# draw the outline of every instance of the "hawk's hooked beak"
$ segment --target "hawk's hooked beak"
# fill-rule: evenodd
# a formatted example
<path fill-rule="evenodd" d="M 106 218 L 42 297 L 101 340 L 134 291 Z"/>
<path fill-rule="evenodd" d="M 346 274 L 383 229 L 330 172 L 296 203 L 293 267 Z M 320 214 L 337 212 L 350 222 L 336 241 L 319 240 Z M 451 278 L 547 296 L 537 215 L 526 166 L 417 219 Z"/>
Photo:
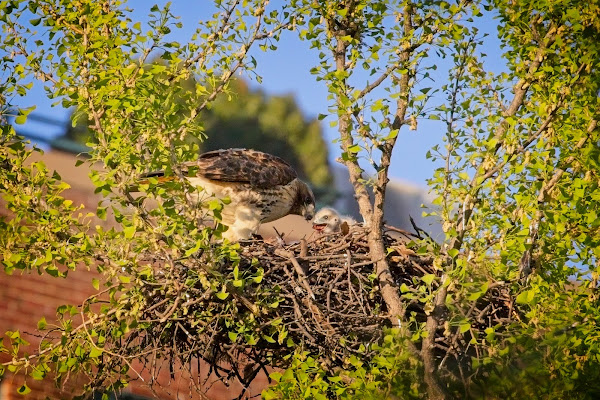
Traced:
<path fill-rule="evenodd" d="M 304 207 L 303 206 L 302 214 L 307 221 L 311 221 L 314 217 L 314 212 L 315 208 L 314 205 L 311 204 Z"/>

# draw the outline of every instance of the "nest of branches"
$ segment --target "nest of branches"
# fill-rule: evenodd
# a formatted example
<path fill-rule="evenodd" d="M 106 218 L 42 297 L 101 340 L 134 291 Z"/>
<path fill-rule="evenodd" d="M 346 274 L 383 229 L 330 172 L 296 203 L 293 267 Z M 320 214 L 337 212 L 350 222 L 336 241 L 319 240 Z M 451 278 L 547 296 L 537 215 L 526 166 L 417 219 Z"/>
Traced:
<path fill-rule="evenodd" d="M 187 372 L 196 391 L 204 393 L 216 382 L 229 383 L 236 381 L 242 384 L 242 395 L 257 374 L 288 366 L 290 353 L 295 345 L 320 356 L 321 365 L 332 370 L 343 367 L 349 356 L 357 355 L 364 360 L 373 356 L 372 344 L 381 340 L 386 326 L 391 326 L 367 243 L 367 230 L 356 225 L 346 234 L 323 235 L 312 240 L 286 245 L 257 240 L 241 243 L 238 258 L 211 253 L 207 251 L 170 264 L 171 268 L 156 267 L 151 279 L 144 280 L 137 286 L 146 303 L 139 321 L 145 328 L 134 330 L 110 351 L 130 360 L 133 354 L 152 378 L 149 382 L 158 382 L 161 369 Z M 411 315 L 415 326 L 426 319 L 429 313 L 420 297 L 438 285 L 441 268 L 434 267 L 434 256 L 419 255 L 406 245 L 417 236 L 394 228 L 383 235 L 391 272 Z M 468 313 L 475 322 L 470 329 L 483 333 L 489 328 L 510 317 L 512 300 L 507 288 L 500 286 L 488 289 L 471 307 Z M 446 362 L 448 358 L 458 362 L 464 357 L 470 357 L 476 350 L 455 328 L 450 335 L 442 319 L 436 333 L 436 356 Z M 154 259 L 156 265 L 168 262 Z"/>

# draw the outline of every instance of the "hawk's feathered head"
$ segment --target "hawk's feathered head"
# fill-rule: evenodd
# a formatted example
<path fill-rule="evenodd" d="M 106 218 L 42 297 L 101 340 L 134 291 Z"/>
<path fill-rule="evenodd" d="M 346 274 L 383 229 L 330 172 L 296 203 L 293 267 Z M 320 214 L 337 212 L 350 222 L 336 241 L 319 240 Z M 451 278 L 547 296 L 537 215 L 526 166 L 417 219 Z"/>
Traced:
<path fill-rule="evenodd" d="M 314 217 L 315 207 L 315 199 L 313 194 L 311 190 L 306 183 L 300 180 L 297 180 L 297 185 L 296 196 L 294 202 L 290 211 L 290 214 L 302 215 L 307 221 L 312 219 Z"/>

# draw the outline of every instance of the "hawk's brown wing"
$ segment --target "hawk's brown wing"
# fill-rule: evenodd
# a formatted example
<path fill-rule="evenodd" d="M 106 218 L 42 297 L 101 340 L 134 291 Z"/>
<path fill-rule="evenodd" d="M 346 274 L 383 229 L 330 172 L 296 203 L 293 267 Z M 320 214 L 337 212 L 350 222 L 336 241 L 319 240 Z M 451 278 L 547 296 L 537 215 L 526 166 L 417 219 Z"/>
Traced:
<path fill-rule="evenodd" d="M 215 181 L 247 183 L 256 188 L 270 188 L 275 186 L 287 184 L 298 177 L 295 171 L 286 161 L 278 157 L 258 151 L 245 149 L 225 149 L 207 152 L 200 155 L 197 161 L 188 162 L 181 165 L 182 172 L 189 177 L 196 176 Z M 156 177 L 161 181 L 172 180 L 173 177 L 165 176 L 164 170 L 143 174 L 143 178 Z"/>
<path fill-rule="evenodd" d="M 187 164 L 198 169 L 191 173 L 208 179 L 218 181 L 248 183 L 253 187 L 262 188 L 268 188 L 289 183 L 297 177 L 295 170 L 284 160 L 276 156 L 254 150 L 242 149 L 226 149 L 222 150 L 211 151 L 200 155 L 198 161 Z"/>

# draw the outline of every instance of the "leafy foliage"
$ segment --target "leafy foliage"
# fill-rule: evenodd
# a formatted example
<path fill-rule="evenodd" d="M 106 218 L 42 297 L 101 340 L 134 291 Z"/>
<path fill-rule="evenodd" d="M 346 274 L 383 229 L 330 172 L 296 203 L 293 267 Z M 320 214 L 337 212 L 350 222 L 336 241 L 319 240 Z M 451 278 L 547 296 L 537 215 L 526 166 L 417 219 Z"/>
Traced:
<path fill-rule="evenodd" d="M 9 345 L 0 349 L 15 358 L 3 366 L 42 379 L 52 370 L 59 381 L 76 372 L 88 373 L 92 386 L 124 387 L 133 372 L 130 359 L 103 351 L 109 337 L 114 343 L 161 331 L 174 335 L 179 316 L 175 311 L 190 290 L 202 290 L 220 305 L 193 316 L 200 323 L 212 323 L 231 341 L 253 347 L 259 339 L 252 306 L 241 307 L 244 289 L 251 287 L 259 293 L 258 307 L 284 307 L 262 282 L 260 268 L 241 271 L 241 256 L 236 245 L 214 243 L 223 227 L 206 225 L 206 219 L 218 219 L 222 203 L 183 183 L 159 185 L 150 178 L 137 199 L 127 191 L 136 176 L 149 169 L 165 168 L 178 175 L 177 164 L 194 158 L 209 128 L 221 124 L 219 109 L 237 71 L 252 73 L 256 61 L 247 55 L 254 44 L 273 51 L 282 29 L 292 29 L 318 53 L 320 61 L 311 71 L 329 87 L 330 108 L 320 116 L 339 128 L 339 144 L 367 227 L 366 245 L 383 312 L 392 327 L 369 359 L 350 354 L 338 371 L 323 365 L 323 354 L 298 342 L 280 349 L 289 369 L 271 374 L 277 384 L 262 393 L 267 398 L 405 397 L 592 398 L 598 393 L 598 311 L 600 163 L 599 158 L 600 26 L 598 1 L 505 1 L 477 2 L 354 0 L 335 2 L 294 0 L 267 10 L 267 1 L 215 2 L 220 12 L 201 24 L 190 43 L 169 42 L 168 33 L 179 26 L 167 7 L 152 7 L 148 28 L 134 21 L 120 2 L 1 1 L 2 50 L 0 188 L 10 216 L 1 218 L 2 265 L 8 274 L 17 269 L 61 276 L 80 263 L 97 266 L 103 279 L 92 284 L 103 291 L 80 309 L 69 305 L 59 309 L 59 342 L 46 343 L 35 361 L 18 357 L 26 343 L 17 331 L 8 333 Z M 94 135 L 90 164 L 97 165 L 90 177 L 103 197 L 95 216 L 114 219 L 115 228 L 91 228 L 90 220 L 61 194 L 67 187 L 40 163 L 28 165 L 29 151 L 7 123 L 9 117 L 22 124 L 32 108 L 14 109 L 14 99 L 27 93 L 33 80 L 45 81 L 48 95 L 64 106 L 79 109 L 75 119 L 89 119 Z M 418 241 L 402 250 L 386 248 L 383 238 L 383 207 L 392 151 L 405 129 L 418 129 L 423 119 L 439 122 L 447 137 L 427 154 L 439 167 L 430 181 L 446 237 L 442 243 Z M 506 68 L 504 72 L 488 72 L 482 48 L 487 38 L 476 29 L 480 17 L 497 17 Z M 414 278 L 413 286 L 395 279 L 390 266 L 396 253 L 430 255 L 432 271 Z M 164 317 L 140 321 L 140 310 L 156 305 Z M 447 79 L 439 83 L 437 70 L 442 58 L 451 63 Z M 311 141 L 289 129 L 305 152 Z M 93 371 L 102 364 L 105 381 L 95 381 Z M 237 110 L 240 116 L 255 115 L 250 104 Z M 188 274 L 182 282 L 168 275 L 176 269 Z M 269 106 L 287 113 L 288 102 L 280 101 Z M 148 59 L 157 54 L 163 62 L 148 66 Z M 206 84 L 186 87 L 191 77 Z M 148 200 L 158 200 L 155 208 L 144 207 Z M 272 126 L 272 121 L 258 119 L 258 125 Z M 76 313 L 88 322 L 76 324 Z M 213 118 L 204 112 L 213 104 Z M 363 173 L 374 169 L 372 179 Z"/>
<path fill-rule="evenodd" d="M 119 2 L 11 2 L 2 2 L 3 55 L 14 62 L 6 67 L 8 80 L 3 81 L 3 93 L 25 94 L 26 85 L 14 85 L 21 80 L 36 78 L 46 81 L 47 94 L 65 106 L 78 109 L 73 121 L 88 118 L 94 133 L 89 165 L 94 165 L 90 178 L 105 200 L 99 203 L 95 215 L 99 219 L 111 219 L 113 227 L 91 226 L 73 212 L 79 208 L 59 196 L 66 187 L 57 176 L 49 177 L 42 163 L 27 167 L 25 161 L 30 153 L 9 128 L 3 130 L 2 141 L 11 145 L 2 154 L 2 191 L 9 208 L 16 216 L 2 217 L 3 265 L 6 270 L 39 268 L 59 276 L 59 262 L 71 267 L 80 261 L 96 267 L 103 278 L 91 284 L 101 291 L 80 309 L 69 304 L 59 309 L 57 325 L 41 326 L 59 333 L 60 341 L 45 341 L 34 365 L 26 357 L 19 359 L 18 333 L 10 335 L 15 361 L 6 363 L 11 372 L 22 371 L 39 380 L 51 371 L 58 383 L 75 374 L 85 374 L 91 379 L 87 388 L 122 388 L 135 373 L 129 359 L 110 352 L 108 345 L 120 340 L 135 340 L 132 330 L 142 334 L 158 324 L 172 323 L 174 309 L 159 323 L 140 320 L 139 310 L 147 306 L 141 283 L 147 281 L 156 293 L 170 293 L 175 284 L 174 279 L 166 279 L 154 286 L 152 262 L 158 260 L 167 268 L 178 268 L 188 260 L 200 260 L 200 253 L 209 258 L 204 267 L 239 262 L 235 246 L 214 244 L 213 236 L 219 238 L 223 226 L 207 227 L 206 218 L 218 221 L 223 203 L 186 184 L 174 183 L 164 186 L 153 180 L 141 187 L 144 195 L 134 198 L 129 191 L 136 177 L 149 169 L 166 167 L 170 171 L 182 162 L 194 159 L 199 150 L 197 141 L 190 141 L 188 137 L 203 138 L 202 111 L 227 89 L 232 76 L 238 71 L 251 70 L 254 65 L 246 56 L 254 41 L 277 40 L 281 31 L 293 22 L 293 18 L 266 15 L 265 1 L 217 5 L 220 9 L 212 19 L 200 23 L 193 40 L 185 45 L 165 40 L 171 29 L 181 27 L 167 8 L 152 7 L 147 28 L 129 18 L 130 12 Z M 202 284 L 228 308 L 233 319 L 220 321 L 233 330 L 251 321 L 236 313 L 235 299 L 227 291 L 229 277 L 218 274 L 216 266 Z M 195 85 L 192 91 L 181 85 L 192 76 L 210 85 Z M 158 52 L 163 62 L 147 68 L 147 59 Z M 13 108 L 9 98 L 4 97 L 3 118 Z M 146 202 L 158 199 L 156 207 L 148 209 Z M 21 110 L 17 122 L 22 122 L 28 110 Z M 36 46 L 25 46 L 25 37 Z M 234 276 L 233 286 L 241 277 Z"/>
<path fill-rule="evenodd" d="M 423 385 L 420 376 L 421 371 L 414 358 L 407 354 L 405 341 L 398 330 L 388 330 L 381 345 L 375 345 L 373 349 L 379 354 L 372 362 L 366 363 L 354 356 L 348 357 L 346 368 L 338 370 L 336 374 L 330 374 L 320 365 L 318 360 L 306 352 L 294 353 L 291 365 L 284 373 L 274 372 L 269 375 L 278 384 L 263 392 L 263 398 L 268 399 L 299 399 L 303 398 L 322 399 L 332 398 L 347 399 L 359 398 L 386 399 L 393 393 L 402 393 L 405 397 L 414 399 L 423 398 Z"/>

